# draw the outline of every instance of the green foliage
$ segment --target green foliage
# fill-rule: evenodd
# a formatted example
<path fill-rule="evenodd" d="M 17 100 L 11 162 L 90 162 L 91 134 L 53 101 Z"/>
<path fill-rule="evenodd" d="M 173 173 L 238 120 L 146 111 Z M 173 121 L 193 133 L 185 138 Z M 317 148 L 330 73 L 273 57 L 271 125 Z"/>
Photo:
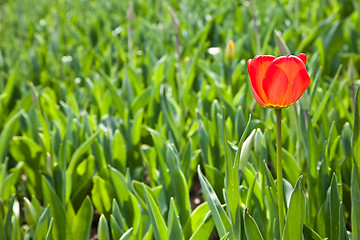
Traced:
<path fill-rule="evenodd" d="M 306 208 L 305 207 L 305 195 L 302 188 L 302 177 L 301 175 L 297 182 L 294 189 L 291 194 L 288 212 L 283 234 L 282 239 L 286 240 L 291 239 L 296 239 L 301 240 L 302 238 L 304 220 Z"/>
<path fill-rule="evenodd" d="M 359 3 L 353 0 L 289 1 L 278 0 L 220 1 L 115 1 L 65 1 L 26 0 L 22 1 L 1 1 L 0 24 L 0 239 L 90 239 L 96 234 L 99 239 L 323 239 L 360 239 L 360 102 Z M 308 89 L 296 104 L 282 111 L 282 149 L 285 209 L 287 214 L 284 235 L 280 236 L 278 229 L 276 171 L 275 111 L 260 107 L 253 98 L 246 65 L 247 60 L 261 54 L 281 55 L 289 53 L 296 55 L 302 52 L 307 55 L 307 69 L 312 81 Z M 235 56 L 231 61 L 225 60 L 225 47 L 230 38 L 235 42 Z"/>

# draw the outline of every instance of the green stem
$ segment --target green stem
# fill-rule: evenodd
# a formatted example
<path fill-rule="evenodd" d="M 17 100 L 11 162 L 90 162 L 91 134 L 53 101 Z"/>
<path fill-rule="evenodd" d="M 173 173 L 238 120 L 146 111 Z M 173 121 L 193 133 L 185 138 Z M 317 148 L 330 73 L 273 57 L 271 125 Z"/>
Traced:
<path fill-rule="evenodd" d="M 284 214 L 283 209 L 284 211 L 283 194 L 282 167 L 281 148 L 282 150 L 281 143 L 281 109 L 276 109 L 277 127 L 277 176 L 278 192 L 277 190 L 278 196 L 278 211 L 279 219 L 280 235 L 280 239 L 282 238 L 284 226 Z"/>
<path fill-rule="evenodd" d="M 229 60 L 228 63 L 229 64 L 228 68 L 228 72 L 227 85 L 230 86 L 231 86 L 232 80 L 232 60 Z"/>

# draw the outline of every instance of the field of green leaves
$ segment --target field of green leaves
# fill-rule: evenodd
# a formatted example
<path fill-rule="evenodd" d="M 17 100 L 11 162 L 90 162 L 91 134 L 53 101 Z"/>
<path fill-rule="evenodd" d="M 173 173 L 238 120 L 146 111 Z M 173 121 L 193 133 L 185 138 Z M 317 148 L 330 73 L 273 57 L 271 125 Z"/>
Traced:
<path fill-rule="evenodd" d="M 132 0 L 0 0 L 0 239 L 134 239 L 179 240 L 228 239 L 275 239 L 294 240 L 347 239 L 360 240 L 360 6 L 358 0 L 220 0 Z M 285 225 L 284 234 L 280 237 L 277 192 L 276 137 L 276 115 L 273 109 L 262 108 L 253 97 L 246 63 L 248 59 L 267 54 L 279 56 L 282 39 L 294 56 L 305 52 L 311 84 L 298 102 L 282 111 L 282 147 Z M 225 58 L 226 45 L 231 38 L 234 42 L 235 54 L 232 60 Z"/>

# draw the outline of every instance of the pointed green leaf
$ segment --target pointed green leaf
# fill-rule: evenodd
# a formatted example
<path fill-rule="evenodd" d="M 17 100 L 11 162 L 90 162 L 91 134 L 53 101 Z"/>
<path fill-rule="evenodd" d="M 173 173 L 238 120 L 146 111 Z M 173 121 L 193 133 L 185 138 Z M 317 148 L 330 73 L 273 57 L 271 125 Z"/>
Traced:
<path fill-rule="evenodd" d="M 113 239 L 119 239 L 124 233 L 124 231 L 122 231 L 118 223 L 112 214 L 111 216 L 110 214 L 110 224 L 111 234 Z"/>
<path fill-rule="evenodd" d="M 158 240 L 166 240 L 168 237 L 168 230 L 166 226 L 165 222 L 162 216 L 159 208 L 152 196 L 152 194 L 146 189 L 144 183 L 143 185 L 143 189 L 145 196 L 146 203 L 148 208 L 148 215 L 149 213 L 151 223 L 154 231 L 155 239 Z"/>
<path fill-rule="evenodd" d="M 40 216 L 37 223 L 35 228 L 34 237 L 36 240 L 39 239 L 45 239 L 46 235 L 50 225 L 49 225 L 52 218 L 50 218 L 50 213 L 49 206 L 47 206 Z"/>
<path fill-rule="evenodd" d="M 340 215 L 340 198 L 339 194 L 338 187 L 337 179 L 335 174 L 333 174 L 333 177 L 331 182 L 330 195 L 330 240 L 337 240 L 339 236 L 339 232 L 340 218 L 339 213 Z"/>
<path fill-rule="evenodd" d="M 183 229 L 183 231 L 185 239 L 189 239 L 191 236 L 199 227 L 203 222 L 206 216 L 210 210 L 208 204 L 205 202 L 203 202 L 203 203 L 196 207 L 193 211 L 191 215 L 191 216 Z"/>
<path fill-rule="evenodd" d="M 51 240 L 52 238 L 52 233 L 54 221 L 54 218 L 51 218 L 47 233 L 45 239 L 46 240 Z"/>
<path fill-rule="evenodd" d="M 220 240 L 225 240 L 229 239 L 229 233 L 227 233 L 227 234 L 223 236 Z"/>
<path fill-rule="evenodd" d="M 244 214 L 244 225 L 246 238 L 249 240 L 263 240 L 262 234 L 261 233 L 259 229 L 257 224 L 253 218 L 249 215 L 248 210 L 246 207 L 244 210 L 243 216 Z"/>
<path fill-rule="evenodd" d="M 122 172 L 125 172 L 126 162 L 127 159 L 126 158 L 127 155 L 126 150 L 126 146 L 125 141 L 119 130 L 117 129 L 114 134 L 114 136 L 112 144 L 112 149 L 114 165 L 115 168 Z"/>
<path fill-rule="evenodd" d="M 211 234 L 213 230 L 215 225 L 214 220 L 209 211 L 208 213 L 200 224 L 195 230 L 194 234 L 191 236 L 190 240 L 198 240 L 209 239 Z"/>
<path fill-rule="evenodd" d="M 360 88 L 359 86 L 356 93 L 355 102 L 354 121 L 354 125 L 352 142 L 353 156 L 353 165 L 354 163 L 358 184 L 360 181 Z"/>
<path fill-rule="evenodd" d="M 106 219 L 104 215 L 102 214 L 101 214 L 98 225 L 97 233 L 98 237 L 99 240 L 110 240 L 109 230 L 108 228 L 108 224 Z"/>
<path fill-rule="evenodd" d="M 302 176 L 300 176 L 296 184 L 294 189 L 291 194 L 289 208 L 285 225 L 282 240 L 301 240 L 302 238 L 303 226 L 306 208 L 305 210 L 305 195 L 302 188 Z"/>
<path fill-rule="evenodd" d="M 90 238 L 90 232 L 92 223 L 93 215 L 93 207 L 90 198 L 87 196 L 80 207 L 80 208 L 77 213 L 72 226 L 72 237 L 75 239 L 82 239 L 86 240 Z"/>
<path fill-rule="evenodd" d="M 179 211 L 180 219 L 183 226 L 185 225 L 190 216 L 191 207 L 190 200 L 189 191 L 185 177 L 182 171 L 179 154 L 175 148 L 173 144 L 168 144 L 167 153 L 167 162 L 169 167 L 171 180 L 172 180 L 171 184 L 172 188 L 172 193 L 175 198 Z"/>
<path fill-rule="evenodd" d="M 93 143 L 100 132 L 100 130 L 98 130 L 98 131 L 94 133 L 83 143 L 78 147 L 72 156 L 68 167 L 67 172 L 68 172 L 72 173 L 75 169 L 81 159 L 80 157 L 91 147 L 92 143 Z"/>
<path fill-rule="evenodd" d="M 223 237 L 230 229 L 230 222 L 224 210 L 213 189 L 208 181 L 202 173 L 199 164 L 198 169 L 198 175 L 202 190 L 211 211 L 212 216 L 213 216 L 216 228 L 220 237 Z"/>
<path fill-rule="evenodd" d="M 322 239 L 315 231 L 304 224 L 303 229 L 304 239 L 320 240 L 322 240 Z"/>
<path fill-rule="evenodd" d="M 28 226 L 34 226 L 37 222 L 37 215 L 35 209 L 32 205 L 30 201 L 25 197 L 24 198 L 24 213 L 26 222 L 30 225 Z"/>
<path fill-rule="evenodd" d="M 130 180 L 126 180 L 126 176 L 125 176 L 120 172 L 113 167 L 109 166 L 111 180 L 116 194 L 116 198 L 118 202 L 122 212 L 125 217 L 126 215 L 126 220 L 127 226 L 131 226 L 134 228 L 134 232 L 137 232 L 140 226 L 140 220 L 141 216 L 139 204 L 135 197 L 131 191 L 129 184 L 127 182 Z M 123 230 L 128 230 L 127 228 Z"/>
<path fill-rule="evenodd" d="M 335 76 L 334 77 L 331 83 L 331 84 L 322 100 L 317 109 L 312 119 L 312 126 L 314 126 L 315 127 L 318 120 L 322 114 L 323 111 L 327 103 L 330 96 L 333 91 L 335 84 L 336 83 L 341 71 L 342 67 L 341 65 L 340 65 Z"/>
<path fill-rule="evenodd" d="M 4 163 L 6 155 L 7 155 L 9 141 L 14 129 L 15 129 L 15 124 L 18 124 L 18 120 L 24 112 L 24 111 L 21 110 L 10 118 L 11 119 L 7 120 L 5 125 L 1 132 L 0 137 L 0 147 L 1 145 L 0 152 L 0 163 Z"/>
<path fill-rule="evenodd" d="M 127 240 L 131 238 L 132 236 L 133 228 L 131 228 L 123 234 L 119 240 Z"/>
<path fill-rule="evenodd" d="M 133 121 L 134 121 L 131 127 L 132 144 L 135 145 L 136 145 L 139 143 L 141 134 L 141 129 L 143 118 L 143 113 L 144 113 L 143 109 L 140 109 L 136 114 Z"/>
<path fill-rule="evenodd" d="M 351 221 L 352 229 L 353 239 L 360 239 L 360 189 L 358 181 L 357 173 L 355 170 L 355 166 L 354 166 L 352 171 L 351 190 L 351 207 Z"/>
<path fill-rule="evenodd" d="M 183 239 L 183 235 L 179 217 L 176 208 L 174 198 L 171 198 L 170 201 L 170 206 L 168 218 L 168 224 L 167 222 L 168 230 L 168 239 L 181 240 Z"/>
<path fill-rule="evenodd" d="M 42 176 L 42 186 L 45 202 L 46 203 L 50 205 L 50 209 L 51 215 L 54 219 L 54 230 L 53 232 L 54 238 L 61 239 L 70 239 L 70 227 L 68 222 L 66 219 L 66 215 L 65 206 L 61 204 L 60 200 L 56 194 L 51 184 L 45 176 Z"/>

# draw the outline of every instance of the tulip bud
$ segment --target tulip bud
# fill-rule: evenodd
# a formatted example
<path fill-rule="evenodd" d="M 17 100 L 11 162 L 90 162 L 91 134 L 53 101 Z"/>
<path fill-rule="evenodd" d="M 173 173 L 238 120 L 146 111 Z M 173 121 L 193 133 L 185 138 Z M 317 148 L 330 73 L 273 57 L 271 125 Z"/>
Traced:
<path fill-rule="evenodd" d="M 285 56 L 290 54 L 290 51 L 283 39 L 281 37 L 278 31 L 274 30 L 275 39 L 277 47 L 278 47 L 280 57 L 281 56 Z"/>
<path fill-rule="evenodd" d="M 25 219 L 28 225 L 31 226 L 35 226 L 37 222 L 37 218 L 35 209 L 32 205 L 30 201 L 25 196 L 24 198 L 24 211 Z"/>
<path fill-rule="evenodd" d="M 225 56 L 228 61 L 230 61 L 234 59 L 235 55 L 235 50 L 233 40 L 229 40 L 226 46 L 225 52 Z"/>
<path fill-rule="evenodd" d="M 251 152 L 251 150 L 254 140 L 255 134 L 257 130 L 258 129 L 254 129 L 244 142 L 241 149 L 239 166 L 239 170 L 242 171 L 245 167 Z"/>

